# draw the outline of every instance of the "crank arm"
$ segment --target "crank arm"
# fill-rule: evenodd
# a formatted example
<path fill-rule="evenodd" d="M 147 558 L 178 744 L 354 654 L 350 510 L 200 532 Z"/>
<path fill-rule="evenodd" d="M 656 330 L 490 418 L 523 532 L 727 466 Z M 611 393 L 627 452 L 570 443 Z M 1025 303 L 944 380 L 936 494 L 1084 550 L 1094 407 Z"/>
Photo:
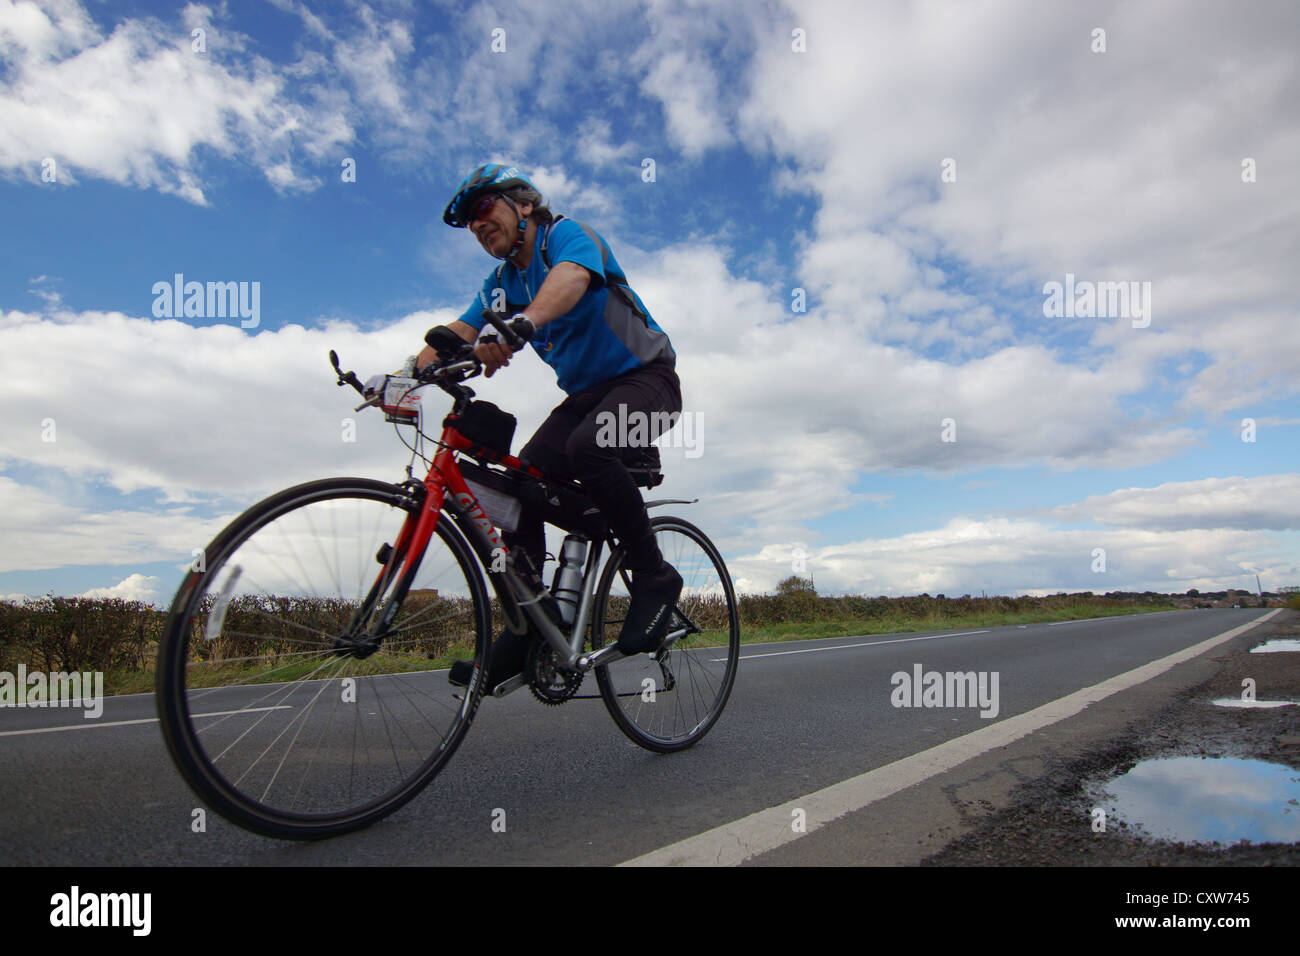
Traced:
<path fill-rule="evenodd" d="M 491 696 L 500 699 L 528 684 L 528 678 L 522 673 L 502 682 L 491 692 Z"/>

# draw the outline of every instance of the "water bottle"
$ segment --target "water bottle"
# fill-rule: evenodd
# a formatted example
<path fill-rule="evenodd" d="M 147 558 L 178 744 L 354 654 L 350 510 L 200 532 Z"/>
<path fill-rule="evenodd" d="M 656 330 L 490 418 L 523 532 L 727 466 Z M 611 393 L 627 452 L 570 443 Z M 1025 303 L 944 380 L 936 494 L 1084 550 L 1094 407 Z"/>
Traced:
<path fill-rule="evenodd" d="M 581 594 L 584 566 L 587 552 L 588 542 L 582 535 L 571 534 L 565 537 L 561 550 L 552 588 L 552 593 L 557 602 L 565 624 L 569 627 L 573 624 Z"/>

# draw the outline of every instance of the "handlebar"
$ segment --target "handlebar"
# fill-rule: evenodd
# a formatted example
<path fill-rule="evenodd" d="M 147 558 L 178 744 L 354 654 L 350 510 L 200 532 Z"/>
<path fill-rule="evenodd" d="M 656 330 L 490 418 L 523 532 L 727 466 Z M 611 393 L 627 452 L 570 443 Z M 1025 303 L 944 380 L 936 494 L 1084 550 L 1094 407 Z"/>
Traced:
<path fill-rule="evenodd" d="M 459 383 L 480 373 L 483 365 L 474 355 L 474 344 L 466 342 L 445 326 L 437 326 L 426 332 L 425 341 L 439 356 L 438 360 L 431 362 L 415 373 L 414 378 L 422 384 L 434 384 L 462 402 L 473 395 L 472 391 Z M 366 400 L 356 410 L 381 405 L 383 401 L 383 389 L 377 394 L 368 391 L 354 372 L 342 370 L 336 350 L 330 349 L 329 358 L 338 378 L 337 386 L 350 385 Z M 510 328 L 508 315 L 486 308 L 481 315 L 500 334 L 501 338 L 510 349 L 517 352 L 527 343 Z M 495 336 L 484 336 L 484 341 L 495 341 Z"/>
<path fill-rule="evenodd" d="M 479 374 L 483 366 L 473 354 L 473 346 L 460 339 L 444 327 L 437 327 L 426 334 L 426 341 L 442 355 L 450 344 L 443 336 L 434 335 L 440 330 L 452 336 L 456 343 L 451 355 L 428 364 L 414 374 L 414 379 L 422 384 L 433 384 L 454 397 L 458 403 L 467 402 L 473 395 L 473 391 L 460 383 Z M 353 410 L 383 406 L 385 387 L 376 391 L 367 390 L 354 371 L 342 371 L 336 350 L 330 349 L 329 358 L 337 376 L 339 386 L 350 385 L 366 400 Z M 385 383 L 392 377 L 387 376 Z"/>

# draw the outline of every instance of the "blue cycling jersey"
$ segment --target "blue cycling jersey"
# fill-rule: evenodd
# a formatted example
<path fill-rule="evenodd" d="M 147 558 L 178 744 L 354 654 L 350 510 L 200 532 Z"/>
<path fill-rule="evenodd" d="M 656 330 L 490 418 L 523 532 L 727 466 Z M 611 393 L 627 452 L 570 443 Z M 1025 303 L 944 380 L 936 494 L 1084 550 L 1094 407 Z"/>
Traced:
<path fill-rule="evenodd" d="M 552 265 L 568 260 L 584 267 L 594 276 L 592 284 L 570 311 L 539 328 L 531 344 L 545 362 L 555 370 L 559 387 L 569 394 L 579 392 L 658 359 L 676 360 L 670 341 L 626 283 L 626 277 L 604 240 L 589 226 L 564 218 L 550 224 L 537 228 L 530 265 L 522 273 L 511 261 L 492 271 L 485 280 L 482 290 L 459 320 L 480 331 L 485 323 L 481 310 L 502 305 L 497 289 L 503 290 L 507 312 L 523 311 L 532 302 L 550 270 L 543 258 L 549 258 Z"/>

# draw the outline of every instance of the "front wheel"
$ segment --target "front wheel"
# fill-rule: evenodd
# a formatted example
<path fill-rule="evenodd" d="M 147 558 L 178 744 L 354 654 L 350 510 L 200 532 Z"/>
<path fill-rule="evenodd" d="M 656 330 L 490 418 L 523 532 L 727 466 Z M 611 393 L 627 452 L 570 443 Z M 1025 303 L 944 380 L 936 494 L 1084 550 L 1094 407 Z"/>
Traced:
<path fill-rule="evenodd" d="M 445 764 L 462 740 L 478 704 L 483 682 L 458 697 L 441 669 L 449 657 L 473 657 L 483 663 L 490 640 L 489 600 L 475 558 L 459 532 L 441 517 L 408 591 L 395 572 L 405 549 L 401 537 L 419 515 L 420 502 L 398 485 L 356 478 L 310 482 L 268 498 L 234 520 L 202 553 L 174 600 L 159 651 L 157 701 L 164 738 L 182 776 L 210 806 L 231 821 L 263 835 L 295 839 L 322 838 L 367 826 L 411 800 Z"/>
<path fill-rule="evenodd" d="M 740 631 L 737 604 L 730 576 L 717 549 L 697 527 L 676 517 L 655 517 L 650 523 L 663 556 L 683 577 L 683 589 L 672 616 L 664 648 L 656 654 L 641 654 L 595 669 L 600 693 L 613 719 L 629 738 L 644 748 L 661 753 L 680 751 L 695 744 L 710 730 L 721 714 L 733 687 L 739 655 Z M 628 573 L 623 569 L 624 551 L 613 552 L 597 586 L 591 635 L 593 650 L 617 641 L 629 602 Z"/>

